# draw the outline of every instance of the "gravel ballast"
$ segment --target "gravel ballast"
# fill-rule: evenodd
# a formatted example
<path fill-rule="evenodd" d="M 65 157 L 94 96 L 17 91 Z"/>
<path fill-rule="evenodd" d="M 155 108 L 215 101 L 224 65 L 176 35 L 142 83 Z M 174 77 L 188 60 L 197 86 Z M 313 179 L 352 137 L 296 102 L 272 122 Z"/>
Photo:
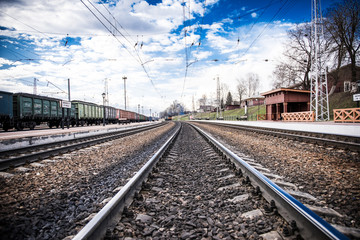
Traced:
<path fill-rule="evenodd" d="M 7 172 L 15 175 L 11 177 L 0 177 L 0 200 L 0 236 L 4 239 L 62 239 L 70 235 L 76 234 L 106 203 L 118 190 L 142 165 L 150 154 L 156 150 L 169 134 L 170 130 L 175 126 L 173 122 L 162 127 L 147 131 L 110 142 L 105 143 L 42 161 L 35 164 L 27 165 Z"/>
<path fill-rule="evenodd" d="M 300 201 L 306 204 L 324 207 L 334 209 L 343 216 L 320 216 L 330 223 L 355 228 L 360 228 L 360 157 L 358 152 L 337 149 L 330 147 L 325 147 L 307 143 L 279 138 L 223 127 L 206 124 L 197 124 L 196 125 L 209 132 L 235 152 L 244 154 L 271 170 L 272 173 L 284 177 L 285 180 L 296 185 L 300 191 L 308 193 L 317 198 L 314 200 L 303 198 L 299 198 Z"/>
<path fill-rule="evenodd" d="M 274 233 L 280 238 L 279 233 L 288 224 L 278 215 L 273 213 L 265 214 L 264 207 L 269 204 L 259 195 L 254 194 L 254 188 L 225 160 L 189 125 L 185 124 L 168 155 L 161 159 L 146 183 L 129 208 L 123 213 L 123 217 L 114 230 L 106 239 L 194 239 L 261 239 L 262 234 Z"/>

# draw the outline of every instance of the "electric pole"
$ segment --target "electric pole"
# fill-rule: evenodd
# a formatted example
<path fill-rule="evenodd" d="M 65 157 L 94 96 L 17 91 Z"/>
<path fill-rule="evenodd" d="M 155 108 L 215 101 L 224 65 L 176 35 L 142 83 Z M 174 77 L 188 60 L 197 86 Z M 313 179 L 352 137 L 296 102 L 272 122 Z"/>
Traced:
<path fill-rule="evenodd" d="M 67 109 L 67 127 L 69 130 L 70 124 L 70 118 L 71 108 L 71 104 L 70 89 L 70 78 L 68 78 L 68 100 L 70 104 L 70 108 Z"/>
<path fill-rule="evenodd" d="M 140 114 L 139 116 L 140 112 L 140 104 L 138 104 L 138 120 L 140 123 Z"/>
<path fill-rule="evenodd" d="M 192 97 L 192 110 L 193 114 L 195 111 L 195 107 L 194 98 L 194 94 Z"/>
<path fill-rule="evenodd" d="M 220 112 L 220 116 L 221 118 L 221 114 L 220 107 L 221 107 L 220 100 L 220 91 L 221 93 L 220 84 L 219 76 L 217 76 L 217 112 L 216 117 L 218 120 L 219 114 L 219 110 Z"/>
<path fill-rule="evenodd" d="M 311 38 L 312 50 L 311 63 L 311 73 L 310 96 L 310 111 L 315 111 L 315 121 L 329 121 L 329 110 L 328 95 L 327 76 L 325 64 L 322 58 L 324 51 L 324 42 L 323 19 L 322 17 L 320 0 L 312 0 L 312 17 Z"/>
<path fill-rule="evenodd" d="M 124 97 L 125 109 L 125 111 L 127 107 L 126 106 L 126 81 L 127 77 L 125 76 L 123 77 L 124 83 Z"/>
<path fill-rule="evenodd" d="M 107 78 L 105 78 L 104 92 L 105 94 L 105 105 L 108 106 L 109 106 L 109 102 L 108 87 L 108 80 L 111 80 Z"/>
<path fill-rule="evenodd" d="M 33 94 L 36 95 L 37 93 L 37 83 L 38 79 L 34 78 L 33 89 Z"/>

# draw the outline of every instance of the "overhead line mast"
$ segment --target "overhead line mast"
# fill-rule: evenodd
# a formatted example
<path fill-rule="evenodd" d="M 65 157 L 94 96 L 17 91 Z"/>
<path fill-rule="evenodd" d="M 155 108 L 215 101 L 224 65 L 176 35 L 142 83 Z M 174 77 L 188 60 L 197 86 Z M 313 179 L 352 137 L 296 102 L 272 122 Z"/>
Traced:
<path fill-rule="evenodd" d="M 329 110 L 328 95 L 327 76 L 325 64 L 322 58 L 325 51 L 323 40 L 324 42 L 323 20 L 321 11 L 321 7 L 320 0 L 312 0 L 312 15 L 311 42 L 312 46 L 311 47 L 312 54 L 311 55 L 311 71 L 310 94 L 310 111 L 314 111 L 316 121 L 329 121 Z"/>

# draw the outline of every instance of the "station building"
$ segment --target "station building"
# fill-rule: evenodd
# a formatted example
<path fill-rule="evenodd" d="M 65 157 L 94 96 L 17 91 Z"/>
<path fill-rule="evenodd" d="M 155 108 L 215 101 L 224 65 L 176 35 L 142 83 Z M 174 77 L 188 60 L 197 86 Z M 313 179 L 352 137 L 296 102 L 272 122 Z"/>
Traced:
<path fill-rule="evenodd" d="M 266 120 L 282 120 L 282 113 L 299 112 L 303 112 L 310 111 L 310 91 L 306 90 L 289 89 L 285 88 L 281 88 L 273 90 L 260 94 L 265 97 L 266 113 Z"/>

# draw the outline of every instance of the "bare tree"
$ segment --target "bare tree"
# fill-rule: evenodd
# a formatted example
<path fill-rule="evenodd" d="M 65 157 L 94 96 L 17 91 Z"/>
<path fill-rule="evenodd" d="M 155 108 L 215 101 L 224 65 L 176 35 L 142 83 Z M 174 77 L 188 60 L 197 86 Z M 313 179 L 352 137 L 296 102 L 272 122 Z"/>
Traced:
<path fill-rule="evenodd" d="M 332 68 L 334 69 L 332 75 L 334 80 L 333 80 L 331 88 L 329 94 L 330 95 L 335 91 L 337 83 L 338 83 L 339 79 L 340 68 L 342 67 L 344 62 L 346 59 L 347 51 L 345 47 L 343 42 L 337 37 L 335 37 L 333 30 L 333 24 L 328 20 L 330 19 L 325 19 L 324 23 L 325 29 L 325 37 L 329 42 L 331 46 L 329 50 L 329 57 L 333 62 L 334 60 L 334 64 Z"/>
<path fill-rule="evenodd" d="M 237 92 L 239 100 L 239 105 L 241 105 L 241 103 L 243 96 L 246 96 L 246 87 L 245 80 L 243 79 L 239 80 L 239 79 L 236 80 L 238 81 L 237 88 Z"/>
<path fill-rule="evenodd" d="M 207 102 L 207 98 L 206 94 L 204 94 L 201 96 L 203 97 L 198 100 L 199 101 L 200 109 L 202 106 L 205 111 L 204 107 L 206 106 Z"/>
<path fill-rule="evenodd" d="M 297 87 L 302 84 L 301 83 L 301 79 L 298 74 L 298 72 L 294 67 L 287 63 L 281 63 L 276 66 L 274 71 L 273 72 L 274 79 L 273 82 L 273 87 L 277 89 L 277 88 L 286 87 Z"/>
<path fill-rule="evenodd" d="M 310 82 L 311 60 L 311 23 L 304 23 L 296 26 L 296 28 L 288 31 L 288 35 L 289 39 L 284 54 L 286 61 L 277 68 L 279 71 L 276 78 L 278 82 L 280 80 L 282 86 L 287 87 L 298 84 L 303 89 L 310 90 Z"/>
<path fill-rule="evenodd" d="M 226 99 L 227 94 L 229 91 L 229 86 L 225 83 L 221 83 L 220 92 L 220 105 L 221 109 L 224 109 L 225 105 L 225 103 L 224 99 Z"/>
<path fill-rule="evenodd" d="M 248 97 L 255 95 L 258 90 L 259 84 L 259 78 L 258 74 L 254 73 L 248 73 L 247 76 L 247 89 Z"/>
<path fill-rule="evenodd" d="M 185 106 L 181 103 L 176 100 L 175 99 L 171 105 L 167 108 L 166 109 L 165 111 L 161 112 L 160 111 L 160 116 L 173 116 L 178 115 L 184 112 L 185 110 Z"/>
<path fill-rule="evenodd" d="M 341 65 L 344 58 L 344 50 L 345 48 L 350 59 L 352 77 L 351 81 L 356 82 L 356 61 L 359 56 L 360 40 L 360 4 L 359 0 L 343 0 L 342 3 L 336 3 L 333 8 L 328 9 L 326 22 L 325 26 L 326 31 L 329 35 L 332 42 L 336 44 L 336 48 L 338 52 L 337 61 L 338 59 L 337 69 L 339 69 Z"/>

